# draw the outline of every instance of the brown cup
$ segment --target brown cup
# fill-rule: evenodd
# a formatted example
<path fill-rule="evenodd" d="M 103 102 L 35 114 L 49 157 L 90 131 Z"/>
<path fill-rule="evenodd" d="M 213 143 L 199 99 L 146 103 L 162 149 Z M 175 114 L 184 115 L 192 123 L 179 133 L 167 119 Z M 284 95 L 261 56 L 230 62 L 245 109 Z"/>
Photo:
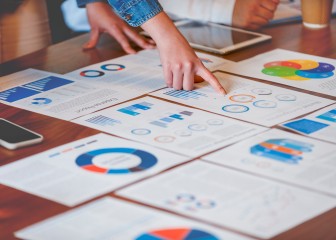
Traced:
<path fill-rule="evenodd" d="M 328 26 L 330 21 L 331 14 L 333 2 L 333 0 L 301 0 L 301 6 L 303 22 L 303 25 L 310 28 L 323 28 Z"/>

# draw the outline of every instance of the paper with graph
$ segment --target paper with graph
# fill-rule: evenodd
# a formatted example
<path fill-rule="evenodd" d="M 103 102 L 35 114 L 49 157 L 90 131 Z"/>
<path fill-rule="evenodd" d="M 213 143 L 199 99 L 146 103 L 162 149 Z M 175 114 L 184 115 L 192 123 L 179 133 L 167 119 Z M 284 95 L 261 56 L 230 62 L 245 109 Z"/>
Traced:
<path fill-rule="evenodd" d="M 326 211 L 336 206 L 336 199 L 320 194 L 279 183 L 198 160 L 159 175 L 154 178 L 142 181 L 116 193 L 131 199 L 179 213 L 218 225 L 234 229 L 261 238 L 270 238 Z"/>
<path fill-rule="evenodd" d="M 336 77 L 335 72 L 336 60 L 307 54 L 280 49 L 273 50 L 239 62 L 223 65 L 221 69 L 228 72 L 278 83 L 310 91 L 329 95 L 335 97 L 336 95 Z"/>
<path fill-rule="evenodd" d="M 336 196 L 336 145 L 298 135 L 275 129 L 268 131 L 204 157 L 206 159 L 212 162 L 256 174 L 261 175 L 286 182 L 292 185 L 297 185 L 317 191 L 327 193 Z"/>

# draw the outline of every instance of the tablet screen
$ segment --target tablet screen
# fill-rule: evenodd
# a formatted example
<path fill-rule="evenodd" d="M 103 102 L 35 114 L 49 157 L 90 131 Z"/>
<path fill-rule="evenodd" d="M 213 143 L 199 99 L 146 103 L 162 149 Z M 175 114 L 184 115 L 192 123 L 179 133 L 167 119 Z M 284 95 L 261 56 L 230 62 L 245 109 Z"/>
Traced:
<path fill-rule="evenodd" d="M 226 28 L 222 27 L 200 22 L 188 22 L 188 23 L 178 26 L 178 28 L 184 36 L 188 41 L 188 42 L 207 47 L 218 49 L 222 49 L 239 43 L 257 38 L 261 36 L 248 33 L 232 30 L 234 29 Z"/>

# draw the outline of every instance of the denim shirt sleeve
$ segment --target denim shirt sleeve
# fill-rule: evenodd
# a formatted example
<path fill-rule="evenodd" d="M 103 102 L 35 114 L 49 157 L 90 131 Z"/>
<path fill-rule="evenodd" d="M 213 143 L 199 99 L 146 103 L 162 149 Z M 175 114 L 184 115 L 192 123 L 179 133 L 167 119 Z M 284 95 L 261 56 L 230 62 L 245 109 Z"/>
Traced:
<path fill-rule="evenodd" d="M 107 0 L 77 0 L 77 4 L 79 8 L 80 7 L 81 8 L 86 6 L 86 4 L 96 2 L 103 2 L 107 3 Z"/>
<path fill-rule="evenodd" d="M 162 11 L 162 8 L 158 1 L 159 0 L 108 0 L 109 4 L 112 6 L 119 16 L 123 19 L 130 25 L 134 27 L 140 26 L 141 25 Z"/>

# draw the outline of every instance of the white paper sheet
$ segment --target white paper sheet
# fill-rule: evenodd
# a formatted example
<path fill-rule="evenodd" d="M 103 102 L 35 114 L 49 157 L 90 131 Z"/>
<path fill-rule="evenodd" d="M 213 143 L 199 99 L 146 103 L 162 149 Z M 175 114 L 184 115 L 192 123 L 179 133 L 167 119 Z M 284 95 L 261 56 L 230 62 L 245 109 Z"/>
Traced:
<path fill-rule="evenodd" d="M 76 70 L 67 74 L 66 75 L 82 81 L 104 86 L 106 88 L 119 89 L 126 92 L 129 90 L 137 91 L 140 95 L 157 90 L 166 86 L 163 76 L 163 72 L 158 51 L 156 50 L 143 50 L 134 55 L 127 55 L 92 65 Z M 211 70 L 215 68 L 231 61 L 220 58 L 210 55 L 201 53 L 197 53 L 204 64 L 207 67 Z"/>
<path fill-rule="evenodd" d="M 278 83 L 310 91 L 329 95 L 335 97 L 336 95 L 336 73 L 335 69 L 336 63 L 335 59 L 326 58 L 280 49 L 273 50 L 239 62 L 223 65 L 221 69 L 228 72 Z"/>
<path fill-rule="evenodd" d="M 227 227 L 262 238 L 270 238 L 326 211 L 336 206 L 336 199 L 312 192 L 288 186 L 244 173 L 211 164 L 199 160 L 180 167 L 117 192 L 117 194 L 189 216 L 201 219 L 219 225 Z"/>
<path fill-rule="evenodd" d="M 192 157 L 196 157 L 246 138 L 266 130 L 266 128 L 232 119 L 195 109 L 167 102 L 150 97 L 145 97 L 139 99 L 87 115 L 81 118 L 74 120 L 73 122 L 103 131 L 149 144 Z"/>
<path fill-rule="evenodd" d="M 336 144 L 336 104 L 330 106 L 313 113 L 302 118 L 297 119 L 281 124 L 281 126 L 288 129 L 301 134 L 322 140 L 328 141 Z"/>
<path fill-rule="evenodd" d="M 101 86 L 95 86 L 89 83 L 79 82 L 70 77 L 53 73 L 30 69 L 28 69 L 0 78 L 0 103 L 20 108 L 50 116 L 66 120 L 73 119 L 84 115 L 138 96 L 139 94 L 133 91 L 122 91 L 115 89 L 107 89 Z"/>
<path fill-rule="evenodd" d="M 16 232 L 15 236 L 22 239 L 39 240 L 43 240 L 47 239 L 52 240 L 73 240 L 77 239 L 86 240 L 104 240 L 111 239 L 134 240 L 157 239 L 178 239 L 231 240 L 246 240 L 251 238 L 245 237 L 212 227 L 198 222 L 160 211 L 111 198 L 112 197 L 105 197 L 88 204 L 38 223 Z"/>
<path fill-rule="evenodd" d="M 287 89 L 242 78 L 230 75 L 220 72 L 215 72 L 215 76 L 217 76 L 221 83 L 228 91 L 228 95 L 224 96 L 219 95 L 205 82 L 196 85 L 195 91 L 176 91 L 172 89 L 166 88 L 150 94 L 151 95 L 199 108 L 223 115 L 258 124 L 269 127 L 328 105 L 334 103 L 334 101 L 310 95 Z"/>
<path fill-rule="evenodd" d="M 298 135 L 275 129 L 268 131 L 204 157 L 206 160 L 245 171 L 265 176 L 295 185 L 302 186 L 314 190 L 330 194 L 336 196 L 336 145 L 312 139 Z"/>
<path fill-rule="evenodd" d="M 18 189 L 68 206 L 72 206 L 106 193 L 110 192 L 122 186 L 157 173 L 175 165 L 182 163 L 188 160 L 187 158 L 148 146 L 114 137 L 104 134 L 98 134 L 83 139 L 66 144 L 61 146 L 6 165 L 0 168 L 0 183 L 13 187 Z"/>

